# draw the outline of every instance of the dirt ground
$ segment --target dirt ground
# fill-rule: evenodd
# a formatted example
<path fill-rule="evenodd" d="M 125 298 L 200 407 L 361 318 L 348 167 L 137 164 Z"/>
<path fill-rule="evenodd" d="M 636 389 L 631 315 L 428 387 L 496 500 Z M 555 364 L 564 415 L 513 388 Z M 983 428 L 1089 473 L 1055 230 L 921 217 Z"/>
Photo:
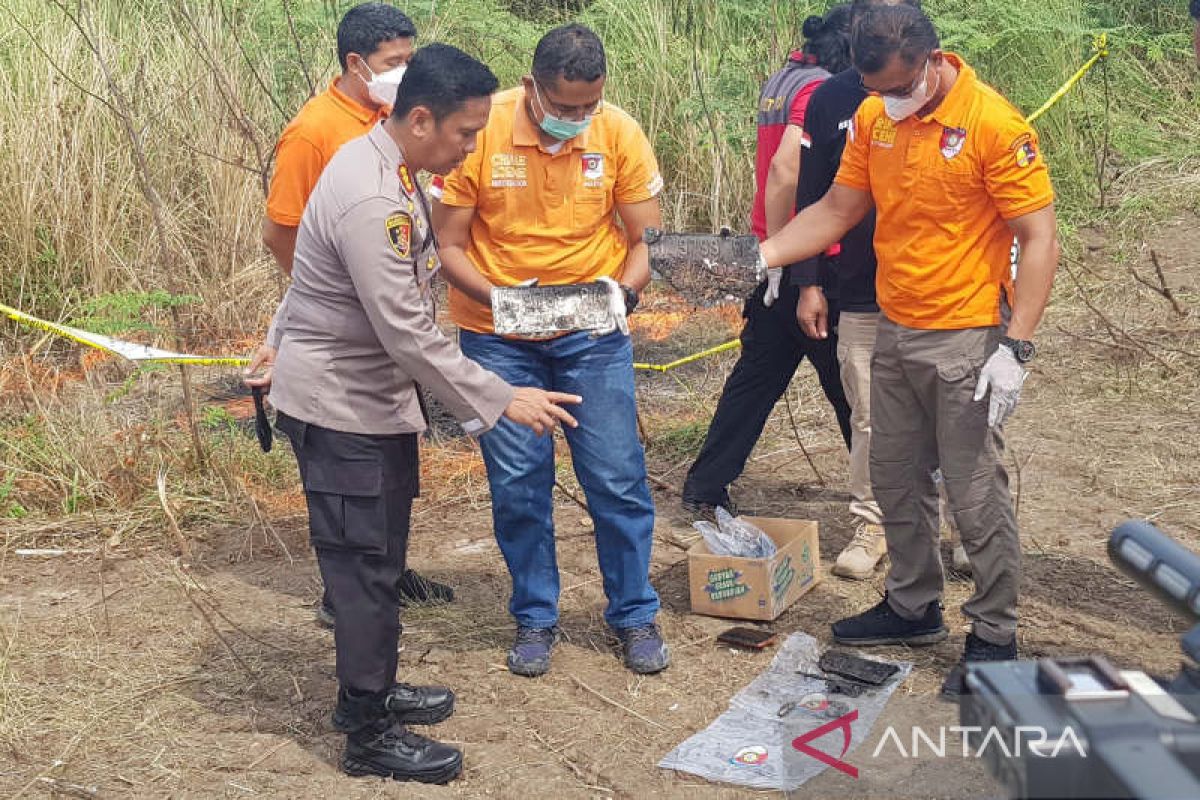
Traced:
<path fill-rule="evenodd" d="M 0 757 L 0 792 L 14 797 L 93 796 L 216 797 L 736 797 L 750 792 L 655 768 L 662 755 L 724 711 L 731 696 L 769 663 L 770 655 L 734 652 L 712 641 L 729 622 L 689 615 L 684 547 L 694 539 L 669 489 L 655 489 L 659 509 L 652 577 L 663 599 L 662 621 L 674 664 L 660 676 L 637 677 L 623 669 L 602 620 L 603 600 L 587 516 L 569 496 L 555 495 L 565 642 L 549 675 L 535 680 L 514 677 L 502 666 L 513 628 L 506 612 L 508 577 L 492 536 L 486 492 L 478 473 L 466 497 L 417 502 L 410 561 L 418 570 L 454 586 L 459 598 L 450 606 L 406 611 L 400 674 L 407 681 L 447 683 L 458 693 L 457 713 L 433 732 L 466 750 L 464 776 L 445 788 L 343 778 L 335 768 L 342 740 L 327 726 L 334 684 L 332 635 L 312 622 L 319 586 L 301 515 L 275 515 L 271 533 L 256 524 L 189 530 L 198 552 L 183 571 L 165 548 L 52 558 L 5 556 L 0 566 L 0 712 L 5 716 Z M 1189 624 L 1114 570 L 1105 556 L 1106 533 L 1127 517 L 1150 517 L 1194 548 L 1200 545 L 1200 452 L 1194 381 L 1114 342 L 1082 303 L 1061 301 L 1051 310 L 1022 406 L 1010 426 L 1010 455 L 1025 554 L 1019 645 L 1024 657 L 1104 651 L 1119 665 L 1172 674 L 1179 665 L 1178 639 Z M 798 429 L 826 487 L 800 452 L 782 403 L 734 494 L 744 508 L 760 514 L 819 520 L 823 572 L 854 532 L 844 491 L 846 459 L 809 367 L 804 366 L 791 393 Z M 1001 793 L 976 759 L 886 760 L 870 764 L 859 783 L 829 769 L 795 796 L 992 797 Z M 654 432 L 663 419 L 708 411 L 731 360 L 721 360 L 672 376 L 643 376 L 640 392 L 650 434 L 650 469 L 665 485 L 679 486 L 689 461 Z M 878 655 L 915 662 L 913 674 L 896 693 L 929 724 L 955 724 L 955 708 L 935 699 L 942 675 L 957 660 L 965 634 L 959 607 L 972 591 L 969 579 L 951 575 L 945 599 L 952 637 L 928 649 L 883 648 Z M 851 583 L 830 576 L 771 626 L 780 632 L 805 631 L 827 644 L 830 622 L 878 601 L 883 571 L 872 581 Z M 1190 215 L 1161 230 L 1156 246 L 1167 280 L 1195 298 L 1194 273 L 1184 269 L 1200 246 L 1199 221 Z M 1171 309 L 1149 291 L 1123 295 L 1098 285 L 1111 324 L 1149 336 Z M 1098 237 L 1087 259 L 1115 259 Z M 1083 280 L 1088 261 L 1073 268 Z"/>

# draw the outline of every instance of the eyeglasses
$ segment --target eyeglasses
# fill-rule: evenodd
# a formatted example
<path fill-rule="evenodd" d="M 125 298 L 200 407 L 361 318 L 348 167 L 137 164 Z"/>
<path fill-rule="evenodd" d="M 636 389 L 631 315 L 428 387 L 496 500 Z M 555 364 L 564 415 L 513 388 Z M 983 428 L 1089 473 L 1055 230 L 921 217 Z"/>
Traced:
<path fill-rule="evenodd" d="M 900 99 L 904 99 L 910 97 L 927 75 L 930 63 L 930 59 L 928 56 L 923 67 L 906 89 L 902 88 L 898 89 L 880 90 L 873 89 L 865 84 L 862 74 L 859 75 L 860 85 L 866 90 L 884 96 Z"/>
<path fill-rule="evenodd" d="M 577 120 L 600 113 L 604 105 L 603 97 L 593 103 L 584 105 L 561 105 L 549 99 L 546 88 L 534 79 L 535 93 L 544 113 L 549 113 L 554 116 L 562 119 Z"/>

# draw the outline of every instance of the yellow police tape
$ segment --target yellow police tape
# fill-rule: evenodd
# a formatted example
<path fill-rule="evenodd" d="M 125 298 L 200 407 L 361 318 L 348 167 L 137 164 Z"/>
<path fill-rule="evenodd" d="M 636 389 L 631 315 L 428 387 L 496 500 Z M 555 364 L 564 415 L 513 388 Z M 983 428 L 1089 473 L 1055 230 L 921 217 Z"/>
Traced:
<path fill-rule="evenodd" d="M 232 357 L 213 357 L 176 353 L 93 333 L 69 326 L 40 319 L 4 304 L 0 303 L 0 313 L 16 321 L 54 334 L 86 346 L 118 356 L 137 363 L 164 364 L 182 364 L 202 366 L 240 366 L 248 363 L 248 358 Z"/>
<path fill-rule="evenodd" d="M 1100 61 L 1107 58 L 1109 54 L 1107 36 L 1105 32 L 1093 37 L 1093 46 L 1094 55 L 1057 91 L 1048 99 L 1046 103 L 1027 117 L 1026 121 L 1032 124 L 1055 105 Z"/>
<path fill-rule="evenodd" d="M 68 326 L 43 320 L 0 303 L 0 312 L 14 320 L 138 363 L 179 364 L 206 366 L 244 366 L 250 360 L 243 357 L 212 357 L 175 353 L 92 333 Z M 1040 107 L 1025 119 L 1032 124 L 1066 96 L 1095 65 L 1109 56 L 1107 33 L 1093 36 L 1093 56 Z M 716 354 L 740 347 L 740 340 L 736 339 L 665 364 L 634 363 L 634 368 L 642 371 L 666 372 Z"/>
<path fill-rule="evenodd" d="M 1026 121 L 1031 124 L 1043 115 L 1064 98 L 1095 65 L 1109 56 L 1107 33 L 1101 33 L 1094 36 L 1092 44 L 1093 56 L 1052 95 L 1043 105 L 1027 117 Z M 740 340 L 733 340 L 723 344 L 677 360 L 666 364 L 657 364 L 635 363 L 633 368 L 648 371 L 665 372 L 718 353 L 734 349 L 740 346 Z"/>

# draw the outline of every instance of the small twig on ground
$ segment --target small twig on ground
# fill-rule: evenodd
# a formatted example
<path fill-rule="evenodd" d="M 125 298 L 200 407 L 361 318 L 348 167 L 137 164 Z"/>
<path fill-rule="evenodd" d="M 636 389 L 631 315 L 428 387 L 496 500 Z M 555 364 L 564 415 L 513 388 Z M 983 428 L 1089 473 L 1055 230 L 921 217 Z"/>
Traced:
<path fill-rule="evenodd" d="M 288 745 L 293 742 L 289 739 L 280 743 L 275 747 L 257 758 L 243 769 L 245 772 L 249 772 Z"/>
<path fill-rule="evenodd" d="M 677 487 L 666 481 L 647 472 L 647 479 L 652 483 L 659 488 L 677 495 L 681 495 L 682 491 Z"/>
<path fill-rule="evenodd" d="M 63 795 L 84 798 L 93 798 L 99 796 L 99 788 L 95 786 L 87 786 L 71 783 L 55 778 L 43 776 L 39 778 L 38 782 L 46 786 L 52 795 Z"/>
<path fill-rule="evenodd" d="M 106 543 L 102 541 L 99 550 L 99 586 L 101 597 L 103 613 L 107 635 L 112 636 L 111 623 L 107 603 L 107 596 L 104 577 L 106 566 Z"/>
<path fill-rule="evenodd" d="M 826 480 L 817 468 L 813 459 L 801 439 L 795 419 L 789 393 L 785 391 L 784 396 L 787 411 L 790 423 L 797 443 L 813 472 L 816 476 L 822 488 L 826 488 L 827 484 Z"/>
<path fill-rule="evenodd" d="M 1142 342 L 1114 323 L 1093 303 L 1077 276 L 1067 265 L 1067 259 L 1063 258 L 1061 265 L 1076 287 L 1078 296 L 1093 314 L 1099 319 L 1106 329 L 1114 342 L 1124 339 L 1157 362 L 1171 375 L 1177 374 L 1178 370 L 1151 350 Z"/>
<path fill-rule="evenodd" d="M 187 560 L 191 560 L 191 548 L 178 523 L 168 501 L 166 487 L 166 466 L 161 461 L 157 476 L 157 491 L 161 506 L 168 521 L 171 530 L 180 548 L 181 555 Z"/>
<path fill-rule="evenodd" d="M 1140 275 L 1133 266 L 1129 266 L 1129 270 L 1135 280 L 1169 301 L 1175 313 L 1181 317 L 1186 317 L 1187 313 L 1182 307 L 1166 281 L 1165 276 L 1156 253 L 1153 249 L 1149 249 L 1150 257 L 1158 279 L 1158 286 L 1152 283 Z"/>
<path fill-rule="evenodd" d="M 174 577 L 185 597 L 199 613 L 203 620 L 229 653 L 235 662 L 243 671 L 248 679 L 255 677 L 255 673 L 236 651 L 218 628 L 206 609 L 193 596 L 184 579 L 185 567 L 177 562 L 172 563 Z"/>
<path fill-rule="evenodd" d="M 529 728 L 534 737 L 542 744 L 544 748 L 559 758 L 586 787 L 608 793 L 612 793 L 611 789 L 593 786 L 580 768 L 568 757 L 563 752 L 569 744 L 556 748 L 544 737 L 535 729 Z"/>
<path fill-rule="evenodd" d="M 575 493 L 564 485 L 561 481 L 556 478 L 554 486 L 578 505 L 586 512 L 590 513 L 589 509 L 585 501 L 582 499 Z"/>
<path fill-rule="evenodd" d="M 616 701 L 599 692 L 586 684 L 576 676 L 572 675 L 572 680 L 581 688 L 595 696 L 608 704 L 625 712 L 628 714 L 662 730 L 668 730 L 667 727 Z"/>

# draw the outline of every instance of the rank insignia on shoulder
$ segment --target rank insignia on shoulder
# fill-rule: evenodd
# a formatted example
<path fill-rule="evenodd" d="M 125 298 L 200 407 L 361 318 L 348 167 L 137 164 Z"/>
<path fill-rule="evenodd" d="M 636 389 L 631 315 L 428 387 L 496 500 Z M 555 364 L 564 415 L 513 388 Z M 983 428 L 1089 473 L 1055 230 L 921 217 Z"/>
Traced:
<path fill-rule="evenodd" d="M 401 163 L 398 168 L 398 176 L 405 192 L 410 195 L 414 194 L 416 190 L 416 186 L 407 164 Z"/>
<path fill-rule="evenodd" d="M 409 259 L 411 252 L 412 229 L 413 227 L 412 218 L 408 213 L 399 212 L 391 215 L 386 219 L 385 225 L 391 247 L 401 259 Z"/>

